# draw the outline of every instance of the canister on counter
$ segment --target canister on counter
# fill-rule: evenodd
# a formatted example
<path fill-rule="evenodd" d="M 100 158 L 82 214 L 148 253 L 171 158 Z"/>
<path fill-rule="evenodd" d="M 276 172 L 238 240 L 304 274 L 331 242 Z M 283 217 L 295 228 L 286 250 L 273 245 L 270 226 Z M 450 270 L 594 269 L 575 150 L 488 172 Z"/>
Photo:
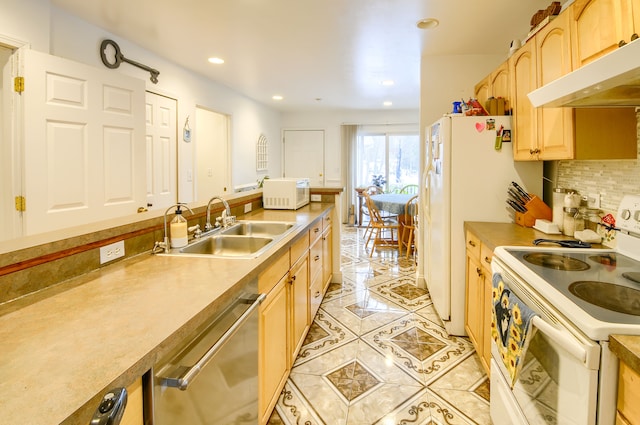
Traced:
<path fill-rule="evenodd" d="M 556 187 L 553 192 L 552 205 L 552 222 L 558 226 L 559 231 L 563 231 L 564 213 L 564 209 L 563 211 L 564 203 L 564 199 L 567 189 L 563 188 Z"/>

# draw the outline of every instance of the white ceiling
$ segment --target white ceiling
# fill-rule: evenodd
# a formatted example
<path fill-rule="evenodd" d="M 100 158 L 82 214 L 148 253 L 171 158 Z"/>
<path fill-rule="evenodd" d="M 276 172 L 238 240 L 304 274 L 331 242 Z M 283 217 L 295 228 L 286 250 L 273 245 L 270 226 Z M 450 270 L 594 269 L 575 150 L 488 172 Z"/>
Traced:
<path fill-rule="evenodd" d="M 510 40 L 524 37 L 528 31 L 531 15 L 550 4 L 549 0 L 329 0 L 321 1 L 293 0 L 52 0 L 52 4 L 112 33 L 136 43 L 150 51 L 232 88 L 250 97 L 284 111 L 318 108 L 357 109 L 384 109 L 383 101 L 392 101 L 392 109 L 415 109 L 419 107 L 420 57 L 436 55 L 507 55 Z M 440 20 L 438 28 L 425 31 L 415 27 L 418 20 L 430 17 Z M 227 61 L 222 65 L 211 65 L 206 59 L 216 55 Z M 396 84 L 390 87 L 379 84 L 388 78 Z M 278 102 L 271 100 L 276 93 L 285 98 Z"/>

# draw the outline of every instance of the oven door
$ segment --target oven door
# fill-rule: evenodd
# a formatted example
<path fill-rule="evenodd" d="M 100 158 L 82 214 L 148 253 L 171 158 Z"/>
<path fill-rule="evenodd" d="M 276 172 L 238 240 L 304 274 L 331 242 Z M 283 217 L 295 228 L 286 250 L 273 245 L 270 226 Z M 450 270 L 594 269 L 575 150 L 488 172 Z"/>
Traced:
<path fill-rule="evenodd" d="M 553 307 L 530 289 L 494 257 L 492 264 L 493 271 L 501 273 L 504 283 L 529 307 L 540 315 L 533 319 L 533 336 L 529 343 L 523 366 L 512 390 L 509 384 L 508 374 L 495 344 L 492 344 L 491 377 L 491 416 L 494 424 L 572 424 L 589 425 L 596 424 L 600 345 L 587 338 L 559 315 L 554 313 Z"/>

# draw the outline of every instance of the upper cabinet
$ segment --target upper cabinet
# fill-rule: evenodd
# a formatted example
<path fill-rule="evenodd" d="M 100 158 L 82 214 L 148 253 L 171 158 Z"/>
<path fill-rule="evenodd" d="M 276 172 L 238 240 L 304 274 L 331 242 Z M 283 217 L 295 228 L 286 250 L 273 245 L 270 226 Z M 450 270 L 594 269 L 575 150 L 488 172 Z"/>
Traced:
<path fill-rule="evenodd" d="M 537 87 L 542 86 L 572 71 L 571 60 L 571 52 L 569 22 L 569 15 L 565 13 L 559 16 L 540 31 L 534 38 L 537 62 L 536 73 Z M 536 108 L 537 120 L 537 148 L 540 159 L 562 159 L 574 157 L 573 109 L 569 108 Z"/>
<path fill-rule="evenodd" d="M 587 31 L 588 24 L 594 26 L 593 15 L 589 19 L 592 24 L 575 19 L 575 12 L 581 12 L 584 20 L 600 7 L 597 3 L 601 2 L 611 8 L 611 3 L 616 3 L 616 9 L 624 9 L 622 5 L 627 4 L 630 11 L 630 0 L 618 0 L 614 2 L 607 0 L 596 0 L 588 2 L 576 0 L 574 7 L 560 14 L 526 42 L 509 60 L 510 97 L 513 113 L 513 151 L 515 160 L 608 159 L 637 159 L 637 141 L 636 118 L 634 108 L 534 108 L 528 98 L 527 93 L 573 71 L 577 60 L 589 61 L 596 58 L 598 54 L 593 47 L 589 48 L 583 47 L 582 52 L 590 51 L 589 55 L 576 59 L 576 45 L 600 44 L 603 50 L 607 48 L 597 38 L 598 30 Z M 579 37 L 588 38 L 592 41 L 579 41 Z M 581 27 L 582 34 L 576 31 Z"/>
<path fill-rule="evenodd" d="M 508 101 L 510 92 L 509 79 L 509 68 L 508 63 L 506 60 L 497 68 L 475 86 L 474 92 L 474 96 L 482 105 L 486 107 L 487 101 L 490 97 L 498 98 L 501 97 Z M 507 109 L 508 105 L 504 108 Z"/>
<path fill-rule="evenodd" d="M 571 29 L 573 40 L 572 49 L 574 68 L 578 68 L 592 61 L 617 48 L 620 41 L 629 42 L 634 31 L 634 22 L 639 20 L 632 13 L 635 8 L 640 15 L 640 0 L 576 0 L 570 9 L 572 16 L 572 24 Z"/>
<path fill-rule="evenodd" d="M 534 43 L 528 42 L 509 58 L 509 69 L 511 85 L 512 119 L 512 129 L 513 151 L 515 159 L 539 159 L 535 155 L 537 147 L 537 130 L 535 109 L 526 95 L 537 87 L 536 76 L 536 63 Z"/>

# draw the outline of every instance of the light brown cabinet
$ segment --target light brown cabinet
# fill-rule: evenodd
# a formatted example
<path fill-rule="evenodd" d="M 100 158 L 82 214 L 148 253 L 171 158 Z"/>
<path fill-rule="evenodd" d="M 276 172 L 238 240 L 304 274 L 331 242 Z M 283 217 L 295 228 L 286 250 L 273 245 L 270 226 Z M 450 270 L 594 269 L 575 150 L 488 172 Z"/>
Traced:
<path fill-rule="evenodd" d="M 639 30 L 634 29 L 634 21 L 640 19 L 633 13 L 636 9 L 637 0 L 576 0 L 568 11 L 572 17 L 571 31 L 572 37 L 573 68 L 576 69 L 592 61 L 617 48 L 620 41 L 630 42 L 631 34 Z M 640 12 L 640 5 L 637 11 Z"/>
<path fill-rule="evenodd" d="M 498 98 L 501 97 L 507 101 L 507 105 L 505 105 L 505 109 L 508 109 L 508 101 L 510 96 L 509 71 L 508 61 L 505 61 L 498 67 L 476 85 L 474 91 L 474 96 L 486 109 L 487 101 L 490 97 Z"/>
<path fill-rule="evenodd" d="M 333 235 L 330 216 L 324 221 L 324 228 L 322 238 L 322 254 L 323 258 L 322 273 L 322 280 L 323 284 L 322 287 L 323 295 L 327 291 L 333 275 L 333 259 L 332 257 L 333 251 L 332 247 L 333 243 Z"/>
<path fill-rule="evenodd" d="M 487 374 L 490 375 L 491 341 L 491 300 L 492 294 L 490 265 L 493 252 L 483 245 L 478 237 L 472 233 L 467 231 L 466 238 L 466 288 L 465 311 L 465 329 L 474 347 Z"/>
<path fill-rule="evenodd" d="M 127 386 L 127 405 L 119 425 L 143 425 L 144 421 L 143 410 L 143 392 L 142 379 L 138 377 L 131 385 Z"/>
<path fill-rule="evenodd" d="M 640 375 L 621 360 L 620 365 L 618 387 L 618 395 L 617 408 L 616 425 L 640 425 L 640 404 L 637 403 L 640 398 Z"/>
<path fill-rule="evenodd" d="M 288 250 L 273 261 L 258 277 L 258 291 L 268 295 L 261 305 L 259 311 L 259 424 L 266 424 L 276 403 L 294 362 L 304 342 L 312 321 L 324 295 L 325 258 L 330 258 L 332 253 L 330 237 L 326 248 L 323 229 L 332 210 L 313 223 L 310 229 L 300 234 L 291 244 Z M 330 232 L 331 228 L 329 225 L 325 230 Z"/>
<path fill-rule="evenodd" d="M 527 96 L 529 92 L 568 73 L 572 70 L 572 34 L 570 29 L 572 13 L 563 12 L 543 28 L 509 59 L 509 65 L 513 105 L 513 154 L 515 160 L 606 159 L 637 159 L 637 141 L 636 116 L 633 108 L 534 108 Z"/>

